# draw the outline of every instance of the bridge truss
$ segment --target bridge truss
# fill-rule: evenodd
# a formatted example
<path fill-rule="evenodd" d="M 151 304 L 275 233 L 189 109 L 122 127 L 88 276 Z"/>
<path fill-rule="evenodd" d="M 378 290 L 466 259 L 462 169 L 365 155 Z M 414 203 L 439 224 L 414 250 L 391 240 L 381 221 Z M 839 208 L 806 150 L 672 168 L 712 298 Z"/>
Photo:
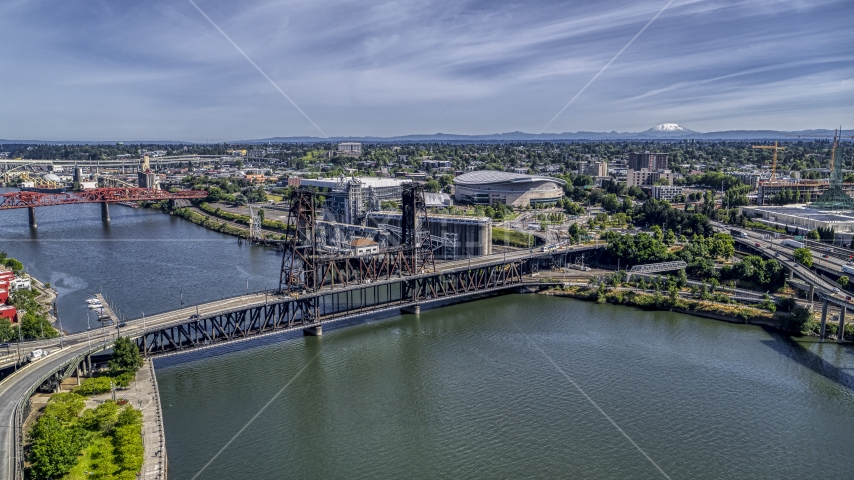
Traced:
<path fill-rule="evenodd" d="M 185 320 L 151 330 L 135 340 L 139 348 L 148 355 L 165 354 L 273 333 L 319 326 L 354 315 L 396 310 L 421 303 L 495 292 L 524 284 L 523 277 L 539 271 L 540 264 L 556 262 L 550 256 L 529 258 L 446 272 L 435 272 L 352 286 L 281 299 L 221 312 L 214 315 Z"/>
<path fill-rule="evenodd" d="M 638 265 L 633 266 L 629 271 L 629 273 L 652 273 L 676 270 L 679 270 L 687 267 L 687 263 L 683 261 L 674 261 L 672 262 L 665 262 L 652 264 Z"/>
<path fill-rule="evenodd" d="M 315 292 L 327 286 L 331 289 L 356 284 L 375 282 L 435 271 L 435 264 L 422 186 L 413 184 L 404 186 L 402 193 L 403 216 L 401 226 L 401 242 L 399 246 L 381 248 L 379 252 L 359 256 L 323 253 L 324 240 L 316 218 L 315 194 L 312 190 L 301 188 L 292 193 L 288 224 L 294 227 L 288 230 L 284 245 L 279 283 L 279 292 Z"/>
<path fill-rule="evenodd" d="M 0 195 L 0 209 L 28 208 L 61 205 L 89 203 L 109 203 L 131 201 L 155 201 L 179 199 L 199 199 L 207 197 L 207 192 L 190 190 L 173 193 L 166 191 L 154 189 L 131 187 L 112 187 L 110 188 L 100 188 L 75 192 L 47 193 L 23 191 L 8 193 Z"/>

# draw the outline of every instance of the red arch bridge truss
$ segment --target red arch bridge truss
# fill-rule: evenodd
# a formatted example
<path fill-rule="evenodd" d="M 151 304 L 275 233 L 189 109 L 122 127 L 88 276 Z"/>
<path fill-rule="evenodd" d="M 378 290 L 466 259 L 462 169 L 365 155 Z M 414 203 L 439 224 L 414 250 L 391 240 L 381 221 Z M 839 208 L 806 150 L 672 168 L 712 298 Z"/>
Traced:
<path fill-rule="evenodd" d="M 0 210 L 8 209 L 88 203 L 100 203 L 152 201 L 183 199 L 199 199 L 204 198 L 208 195 L 206 191 L 185 190 L 172 193 L 161 190 L 145 188 L 115 187 L 117 188 L 100 188 L 75 192 L 53 193 L 46 193 L 25 191 L 8 193 L 0 195 Z"/>

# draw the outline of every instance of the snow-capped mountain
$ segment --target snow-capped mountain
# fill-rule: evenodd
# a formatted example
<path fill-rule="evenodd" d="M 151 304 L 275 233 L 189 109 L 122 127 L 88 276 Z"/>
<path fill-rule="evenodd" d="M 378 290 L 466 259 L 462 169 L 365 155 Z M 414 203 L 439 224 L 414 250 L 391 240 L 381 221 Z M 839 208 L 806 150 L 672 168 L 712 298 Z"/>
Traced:
<path fill-rule="evenodd" d="M 690 134 L 697 133 L 680 125 L 676 123 L 663 123 L 652 128 L 642 133 L 653 134 L 664 134 L 668 135 L 677 134 Z"/>

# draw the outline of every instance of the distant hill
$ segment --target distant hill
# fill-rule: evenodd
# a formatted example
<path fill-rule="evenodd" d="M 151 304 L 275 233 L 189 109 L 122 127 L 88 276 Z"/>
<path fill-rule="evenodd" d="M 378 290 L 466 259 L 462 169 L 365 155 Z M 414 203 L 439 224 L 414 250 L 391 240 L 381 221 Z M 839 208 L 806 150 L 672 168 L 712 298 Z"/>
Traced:
<path fill-rule="evenodd" d="M 491 141 L 528 141 L 532 142 L 555 141 L 608 140 L 682 140 L 686 139 L 707 140 L 780 140 L 797 141 L 796 135 L 826 135 L 832 139 L 833 130 L 819 129 L 796 131 L 752 130 L 734 130 L 714 132 L 697 132 L 675 124 L 663 124 L 642 132 L 573 132 L 537 134 L 522 132 L 514 132 L 479 135 L 466 135 L 439 133 L 433 134 L 418 134 L 390 137 L 331 137 L 326 139 L 318 137 L 276 137 L 261 139 L 237 141 L 233 143 L 303 143 L 357 141 L 369 143 L 374 142 L 468 142 Z M 848 130 L 842 133 L 847 136 L 854 135 L 854 131 Z M 805 137 L 804 140 L 811 140 L 813 137 Z"/>
<path fill-rule="evenodd" d="M 641 132 L 591 132 L 587 131 L 537 134 L 518 131 L 503 133 L 476 135 L 465 135 L 444 133 L 426 134 L 417 134 L 389 137 L 367 136 L 340 136 L 325 138 L 310 136 L 280 137 L 230 141 L 226 143 L 249 144 L 278 143 L 310 143 L 355 141 L 369 143 L 445 142 L 523 142 L 609 140 L 637 140 L 642 141 L 695 139 L 696 140 L 779 140 L 798 141 L 797 135 L 827 135 L 827 139 L 833 137 L 833 130 L 821 129 L 794 131 L 754 130 L 732 130 L 713 132 L 697 132 L 675 123 L 665 123 Z M 119 141 L 63 141 L 41 140 L 0 140 L 0 144 L 86 144 L 95 145 L 114 144 Z M 124 140 L 124 144 L 195 144 L 192 142 L 171 140 L 165 141 L 132 141 Z M 854 130 L 844 130 L 843 135 L 849 137 L 854 134 Z M 803 140 L 814 140 L 814 137 L 804 137 Z"/>

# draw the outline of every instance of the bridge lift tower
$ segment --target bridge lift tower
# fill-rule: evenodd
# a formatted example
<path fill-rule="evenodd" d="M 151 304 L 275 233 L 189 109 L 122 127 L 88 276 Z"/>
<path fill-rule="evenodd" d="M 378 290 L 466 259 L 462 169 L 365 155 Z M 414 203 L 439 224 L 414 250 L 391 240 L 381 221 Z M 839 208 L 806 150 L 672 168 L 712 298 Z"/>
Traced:
<path fill-rule="evenodd" d="M 359 256 L 324 253 L 324 239 L 319 233 L 315 208 L 315 193 L 305 187 L 292 192 L 287 235 L 283 243 L 284 248 L 279 283 L 279 292 L 315 292 L 325 286 L 340 284 L 345 285 L 363 281 L 377 281 L 381 277 L 414 275 L 436 270 L 422 185 L 410 184 L 402 188 L 402 205 L 401 242 L 400 246 L 382 248 L 378 253 Z"/>

